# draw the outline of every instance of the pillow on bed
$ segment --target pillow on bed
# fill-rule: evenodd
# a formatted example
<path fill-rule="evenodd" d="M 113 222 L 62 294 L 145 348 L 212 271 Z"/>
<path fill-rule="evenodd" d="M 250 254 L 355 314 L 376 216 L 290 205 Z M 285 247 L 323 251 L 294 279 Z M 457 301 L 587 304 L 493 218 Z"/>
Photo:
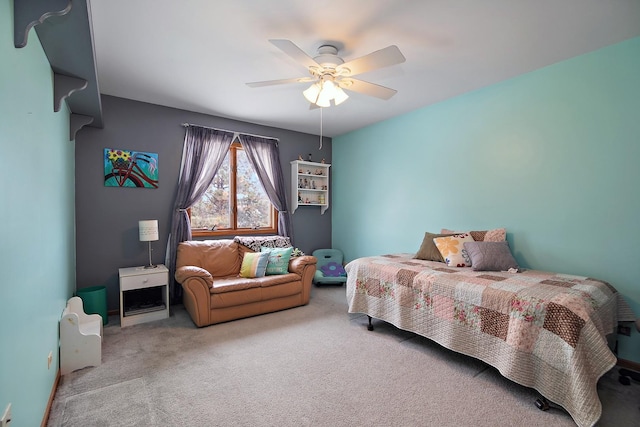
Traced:
<path fill-rule="evenodd" d="M 246 278 L 250 278 L 261 277 L 265 276 L 268 260 L 268 253 L 252 252 L 248 252 L 244 254 L 241 266 L 240 272 L 240 276 Z"/>
<path fill-rule="evenodd" d="M 433 238 L 434 243 L 438 249 L 447 265 L 451 267 L 468 267 L 472 265 L 471 261 L 466 253 L 466 251 L 463 246 L 465 242 L 475 242 L 469 233 L 463 233 L 445 237 Z"/>
<path fill-rule="evenodd" d="M 433 239 L 439 237 L 451 236 L 454 233 L 442 234 L 435 234 L 426 232 L 422 243 L 417 253 L 413 258 L 418 259 L 432 261 L 445 262 L 440 252 L 434 243 Z"/>
<path fill-rule="evenodd" d="M 510 250 L 508 242 L 466 242 L 463 244 L 466 251 L 471 260 L 473 270 L 478 271 L 506 271 L 512 268 L 518 269 L 519 267 Z"/>
<path fill-rule="evenodd" d="M 474 241 L 483 241 L 498 242 L 506 240 L 506 228 L 498 228 L 498 229 L 475 231 L 462 232 L 460 231 L 454 231 L 446 229 L 442 229 L 440 233 L 469 233 L 473 237 Z"/>

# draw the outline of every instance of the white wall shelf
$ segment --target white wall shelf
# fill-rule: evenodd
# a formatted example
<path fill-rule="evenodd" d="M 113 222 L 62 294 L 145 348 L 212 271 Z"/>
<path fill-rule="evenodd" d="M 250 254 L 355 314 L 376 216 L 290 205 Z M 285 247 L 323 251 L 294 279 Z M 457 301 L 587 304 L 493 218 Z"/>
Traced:
<path fill-rule="evenodd" d="M 292 173 L 291 180 L 291 210 L 293 214 L 300 206 L 319 206 L 322 215 L 329 206 L 329 172 L 330 164 L 311 162 L 307 161 L 295 160 L 291 162 L 291 169 Z"/>

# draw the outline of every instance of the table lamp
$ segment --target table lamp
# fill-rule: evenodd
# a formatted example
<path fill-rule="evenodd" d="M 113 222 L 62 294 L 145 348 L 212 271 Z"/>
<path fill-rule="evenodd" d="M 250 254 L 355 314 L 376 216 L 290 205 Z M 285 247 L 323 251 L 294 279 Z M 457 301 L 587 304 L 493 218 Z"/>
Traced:
<path fill-rule="evenodd" d="M 158 227 L 158 220 L 139 220 L 139 241 L 144 242 L 148 242 L 149 252 L 149 265 L 144 267 L 146 269 L 155 268 L 158 266 L 152 264 L 152 253 L 151 242 L 159 240 Z"/>

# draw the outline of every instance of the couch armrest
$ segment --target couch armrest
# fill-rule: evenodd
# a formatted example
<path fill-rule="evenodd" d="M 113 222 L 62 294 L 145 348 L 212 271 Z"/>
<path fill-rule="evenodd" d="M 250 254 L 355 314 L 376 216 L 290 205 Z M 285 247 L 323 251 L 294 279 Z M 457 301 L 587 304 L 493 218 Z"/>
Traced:
<path fill-rule="evenodd" d="M 289 272 L 297 274 L 301 277 L 302 289 L 302 304 L 308 304 L 310 297 L 312 280 L 316 270 L 317 258 L 313 256 L 301 256 L 299 257 L 291 258 L 289 265 Z"/>
<path fill-rule="evenodd" d="M 201 278 L 211 287 L 213 284 L 213 278 L 211 274 L 206 270 L 202 268 L 195 266 L 183 266 L 176 269 L 175 275 L 175 279 L 182 285 L 188 278 L 195 277 Z"/>
<path fill-rule="evenodd" d="M 289 262 L 288 271 L 291 273 L 295 273 L 302 276 L 304 271 L 307 266 L 311 265 L 315 266 L 317 262 L 316 258 L 312 256 L 301 256 L 297 257 L 292 257 Z"/>
<path fill-rule="evenodd" d="M 183 305 L 190 315 L 195 324 L 199 327 L 210 325 L 210 290 L 213 284 L 213 278 L 209 272 L 201 268 L 193 266 L 184 266 L 176 269 L 175 278 L 182 286 L 183 290 Z"/>

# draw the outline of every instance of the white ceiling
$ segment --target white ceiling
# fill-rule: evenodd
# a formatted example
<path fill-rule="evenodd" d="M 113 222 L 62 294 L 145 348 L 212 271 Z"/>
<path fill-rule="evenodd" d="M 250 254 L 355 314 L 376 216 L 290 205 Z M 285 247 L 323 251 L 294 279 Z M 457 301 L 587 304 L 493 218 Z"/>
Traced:
<path fill-rule="evenodd" d="M 313 58 L 319 45 L 329 41 L 337 42 L 341 48 L 339 54 L 347 61 L 391 45 L 397 45 L 407 59 L 405 63 L 359 75 L 360 79 L 396 89 L 398 93 L 388 101 L 349 92 L 351 98 L 339 106 L 323 109 L 323 135 L 335 136 L 585 53 L 640 35 L 640 0 L 227 0 L 91 0 L 91 10 L 99 90 L 104 94 L 313 134 L 320 134 L 320 109 L 311 110 L 301 93 L 309 83 L 249 88 L 246 82 L 308 76 L 306 70 L 270 43 L 268 39 L 289 39 Z"/>

